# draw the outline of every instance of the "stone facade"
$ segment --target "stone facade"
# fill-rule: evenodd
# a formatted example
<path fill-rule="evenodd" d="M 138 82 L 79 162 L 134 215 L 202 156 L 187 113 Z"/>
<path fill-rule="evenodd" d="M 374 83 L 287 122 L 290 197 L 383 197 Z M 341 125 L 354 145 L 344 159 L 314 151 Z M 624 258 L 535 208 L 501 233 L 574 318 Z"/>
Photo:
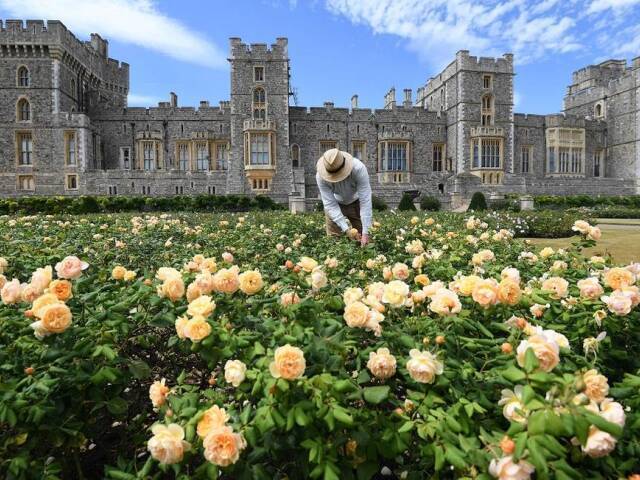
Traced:
<path fill-rule="evenodd" d="M 274 44 L 245 44 L 238 38 L 230 39 L 231 98 L 214 106 L 203 100 L 197 108 L 179 106 L 176 94 L 153 108 L 128 108 L 129 66 L 108 57 L 108 42 L 95 33 L 87 43 L 79 40 L 59 22 L 8 20 L 0 23 L 0 194 L 4 196 L 104 194 L 113 195 L 266 194 L 282 203 L 295 199 L 296 205 L 316 203 L 315 163 L 324 150 L 336 146 L 359 157 L 369 168 L 373 193 L 394 205 L 405 190 L 436 196 L 452 207 L 462 204 L 473 192 L 539 194 L 640 194 L 640 57 L 628 64 L 623 60 L 611 60 L 574 72 L 561 114 L 535 115 L 513 113 L 513 55 L 506 54 L 499 58 L 477 58 L 462 50 L 442 72 L 418 88 L 416 100 L 408 88 L 397 101 L 395 87 L 384 95 L 384 109 L 362 109 L 355 94 L 349 108 L 337 108 L 330 102 L 311 108 L 290 106 L 288 39 L 278 38 Z"/>

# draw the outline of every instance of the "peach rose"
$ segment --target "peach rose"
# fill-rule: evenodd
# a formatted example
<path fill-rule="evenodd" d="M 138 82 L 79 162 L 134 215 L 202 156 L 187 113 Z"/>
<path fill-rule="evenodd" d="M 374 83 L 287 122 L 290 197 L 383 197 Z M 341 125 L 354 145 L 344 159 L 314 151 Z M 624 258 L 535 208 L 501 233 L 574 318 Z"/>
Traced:
<path fill-rule="evenodd" d="M 206 295 L 202 295 L 190 302 L 187 309 L 187 313 L 191 316 L 194 317 L 198 316 L 207 318 L 214 311 L 216 307 L 215 303 L 210 296 Z"/>
<path fill-rule="evenodd" d="M 398 280 L 406 280 L 409 276 L 409 268 L 406 264 L 402 263 L 396 263 L 392 268 L 391 272 L 392 272 L 393 277 Z"/>
<path fill-rule="evenodd" d="M 7 282 L 7 281 L 6 277 L 2 274 L 0 274 L 0 290 L 2 289 Z"/>
<path fill-rule="evenodd" d="M 184 452 L 190 448 L 190 444 L 184 440 L 185 436 L 183 428 L 179 424 L 172 423 L 167 426 L 159 424 L 154 425 L 151 430 L 154 436 L 148 442 L 148 449 L 152 457 L 163 464 L 172 464 L 179 463 L 183 458 Z"/>
<path fill-rule="evenodd" d="M 620 403 L 616 402 L 609 398 L 607 398 L 601 401 L 599 414 L 608 421 L 616 424 L 623 428 L 625 424 L 626 418 L 623 406 Z"/>
<path fill-rule="evenodd" d="M 175 326 L 177 335 L 180 339 L 182 339 L 186 338 L 185 331 L 185 327 L 189 320 L 186 316 L 182 316 L 184 317 L 178 317 L 175 322 Z"/>
<path fill-rule="evenodd" d="M 220 408 L 217 404 L 205 411 L 203 415 L 198 422 L 196 430 L 198 435 L 202 438 L 204 438 L 215 429 L 225 426 L 229 420 L 229 416 L 224 408 Z"/>
<path fill-rule="evenodd" d="M 149 397 L 151 401 L 154 408 L 158 408 L 166 403 L 166 399 L 170 392 L 170 388 L 166 386 L 166 381 L 163 377 L 160 381 L 154 381 L 151 385 L 149 389 Z"/>
<path fill-rule="evenodd" d="M 609 287 L 614 290 L 620 289 L 624 286 L 629 286 L 635 283 L 635 277 L 633 273 L 628 270 L 624 268 L 619 267 L 615 267 L 609 269 L 605 271 L 603 276 L 605 285 Z"/>
<path fill-rule="evenodd" d="M 52 280 L 53 274 L 51 266 L 47 266 L 42 268 L 38 268 L 32 275 L 30 284 L 35 287 L 38 291 L 42 292 L 48 287 Z"/>
<path fill-rule="evenodd" d="M 50 305 L 62 303 L 55 294 L 49 293 L 41 296 L 34 300 L 31 309 L 35 317 L 41 319 L 43 312 L 44 308 Z"/>
<path fill-rule="evenodd" d="M 431 301 L 428 308 L 434 313 L 445 316 L 452 315 L 460 312 L 462 307 L 461 303 L 456 293 L 444 288 L 439 288 L 431 298 Z"/>
<path fill-rule="evenodd" d="M 274 361 L 270 364 L 269 368 L 271 375 L 275 378 L 283 378 L 287 380 L 293 380 L 301 377 L 304 373 L 306 366 L 304 355 L 301 349 L 287 344 L 284 346 L 279 347 L 275 350 L 274 357 Z"/>
<path fill-rule="evenodd" d="M 380 282 L 376 282 L 369 284 L 366 288 L 366 290 L 369 295 L 373 295 L 375 297 L 380 301 L 382 301 L 382 300 L 386 286 L 384 283 Z"/>
<path fill-rule="evenodd" d="M 164 281 L 171 277 L 177 277 L 175 276 L 181 277 L 181 273 L 177 270 L 175 268 L 167 267 L 162 267 L 157 270 L 156 274 L 156 278 L 159 280 Z M 124 274 L 123 272 L 123 276 L 124 278 Z"/>
<path fill-rule="evenodd" d="M 519 285 L 521 280 L 520 272 L 517 268 L 509 267 L 505 267 L 501 272 L 501 279 L 505 279 L 509 278 L 515 282 Z"/>
<path fill-rule="evenodd" d="M 233 263 L 234 259 L 234 257 L 232 253 L 228 252 L 223 252 L 221 256 L 222 260 L 228 263 Z"/>
<path fill-rule="evenodd" d="M 328 280 L 325 272 L 320 266 L 314 269 L 309 278 L 309 282 L 313 290 L 318 290 L 324 288 L 328 284 Z"/>
<path fill-rule="evenodd" d="M 343 300 L 345 305 L 349 305 L 354 302 L 359 301 L 364 297 L 364 291 L 360 288 L 354 287 L 350 287 L 345 290 L 343 294 Z"/>
<path fill-rule="evenodd" d="M 20 301 L 22 297 L 22 286 L 18 279 L 14 279 L 5 283 L 5 284 L 0 291 L 0 297 L 3 303 L 7 305 L 14 304 Z"/>
<path fill-rule="evenodd" d="M 46 306 L 39 311 L 44 328 L 53 333 L 62 333 L 69 327 L 72 321 L 72 315 L 69 307 L 62 303 L 54 303 Z"/>
<path fill-rule="evenodd" d="M 513 391 L 509 389 L 503 389 L 501 392 L 501 398 L 498 403 L 499 406 L 503 406 L 503 415 L 507 420 L 519 423 L 526 423 L 528 414 L 529 413 L 524 404 L 523 397 L 523 385 L 516 385 Z"/>
<path fill-rule="evenodd" d="M 239 360 L 228 360 L 225 364 L 224 368 L 224 372 L 225 380 L 230 383 L 235 387 L 237 387 L 244 381 L 247 368 L 243 362 Z"/>
<path fill-rule="evenodd" d="M 416 349 L 413 349 L 409 351 L 410 357 L 406 365 L 408 371 L 411 378 L 420 383 L 425 383 L 430 384 L 434 382 L 437 375 L 443 374 L 443 364 L 430 351 L 420 351 Z"/>
<path fill-rule="evenodd" d="M 190 302 L 196 299 L 204 294 L 197 284 L 195 283 L 197 282 L 192 282 L 187 288 L 186 295 L 187 301 Z"/>
<path fill-rule="evenodd" d="M 609 387 L 607 378 L 603 375 L 599 374 L 594 368 L 584 373 L 582 378 L 585 384 L 584 393 L 588 396 L 590 400 L 600 403 L 606 397 L 609 392 Z"/>
<path fill-rule="evenodd" d="M 43 292 L 37 287 L 31 284 L 21 284 L 21 298 L 23 302 L 31 303 L 37 299 Z"/>
<path fill-rule="evenodd" d="M 375 377 L 381 380 L 385 380 L 396 374 L 396 358 L 392 355 L 390 353 L 389 349 L 385 348 L 380 348 L 375 352 L 370 352 L 367 367 Z"/>
<path fill-rule="evenodd" d="M 601 431 L 594 426 L 590 426 L 589 433 L 586 444 L 582 447 L 582 451 L 592 458 L 600 458 L 606 456 L 615 449 L 617 441 L 611 434 Z"/>
<path fill-rule="evenodd" d="M 633 303 L 632 299 L 621 291 L 616 289 L 611 295 L 607 296 L 602 296 L 601 301 L 605 303 L 608 307 L 609 311 L 619 316 L 624 316 L 630 313 Z"/>
<path fill-rule="evenodd" d="M 362 328 L 366 325 L 370 309 L 363 303 L 358 301 L 346 305 L 343 317 L 347 325 L 352 328 Z"/>
<path fill-rule="evenodd" d="M 190 320 L 184 324 L 183 331 L 184 336 L 194 342 L 200 341 L 210 335 L 212 328 L 210 324 L 206 320 L 204 316 L 196 315 Z"/>
<path fill-rule="evenodd" d="M 34 331 L 34 335 L 37 339 L 41 340 L 45 337 L 50 335 L 53 333 L 44 328 L 43 324 L 41 320 L 38 320 L 38 321 L 31 323 L 30 326 Z"/>
<path fill-rule="evenodd" d="M 238 276 L 239 283 L 239 287 L 242 292 L 248 295 L 253 295 L 259 292 L 262 288 L 264 284 L 261 274 L 258 270 L 251 270 L 243 273 Z"/>
<path fill-rule="evenodd" d="M 430 281 L 430 280 L 427 275 L 423 274 L 419 274 L 414 278 L 414 282 L 419 285 L 421 286 L 425 286 L 429 285 Z"/>
<path fill-rule="evenodd" d="M 59 300 L 64 302 L 68 300 L 73 297 L 72 290 L 72 285 L 70 281 L 66 280 L 53 280 L 49 285 L 47 291 L 55 295 Z"/>
<path fill-rule="evenodd" d="M 404 306 L 406 300 L 409 294 L 409 286 L 401 280 L 394 280 L 384 286 L 384 289 L 382 297 L 382 302 L 390 305 L 393 307 L 400 307 Z"/>
<path fill-rule="evenodd" d="M 587 233 L 587 239 L 598 241 L 601 237 L 601 231 L 599 227 L 594 226 L 590 226 Z"/>
<path fill-rule="evenodd" d="M 231 268 L 229 269 L 221 269 L 215 273 L 214 278 L 215 286 L 215 290 L 222 293 L 232 294 L 236 292 L 240 286 L 239 277 L 236 268 Z"/>
<path fill-rule="evenodd" d="M 59 278 L 68 279 L 76 279 L 80 277 L 83 270 L 85 270 L 89 267 L 88 263 L 81 261 L 78 257 L 74 256 L 66 256 L 62 261 L 57 263 L 55 267 L 56 273 Z"/>
<path fill-rule="evenodd" d="M 246 442 L 240 433 L 235 433 L 230 426 L 224 426 L 213 430 L 206 436 L 203 442 L 204 452 L 204 457 L 210 462 L 218 466 L 225 467 L 237 462 L 242 451 L 246 446 Z"/>
<path fill-rule="evenodd" d="M 516 462 L 510 454 L 499 459 L 492 459 L 489 466 L 489 473 L 500 480 L 526 480 L 530 479 L 535 470 L 535 467 L 526 461 L 521 459 Z"/>
<path fill-rule="evenodd" d="M 181 277 L 177 276 L 173 277 L 170 277 L 165 280 L 159 288 L 159 295 L 162 297 L 168 298 L 170 301 L 175 302 L 182 298 L 185 292 L 185 286 L 183 281 Z"/>
<path fill-rule="evenodd" d="M 299 303 L 300 302 L 300 298 L 297 293 L 293 292 L 286 292 L 280 295 L 280 302 L 283 306 L 287 306 Z"/>
<path fill-rule="evenodd" d="M 482 279 L 476 283 L 472 293 L 473 300 L 481 306 L 487 308 L 495 304 L 498 299 L 498 287 L 496 281 L 493 279 Z"/>
<path fill-rule="evenodd" d="M 568 290 L 568 282 L 564 279 L 560 277 L 551 277 L 545 280 L 544 280 L 541 287 L 543 291 L 548 292 L 552 298 L 558 299 L 566 297 Z"/>
<path fill-rule="evenodd" d="M 591 226 L 588 222 L 581 220 L 577 220 L 572 227 L 572 230 L 578 232 L 582 234 L 587 234 Z"/>
<path fill-rule="evenodd" d="M 302 256 L 297 264 L 301 269 L 308 273 L 310 273 L 318 266 L 318 262 L 315 260 L 309 257 L 303 256 L 303 258 Z"/>
<path fill-rule="evenodd" d="M 506 277 L 499 283 L 497 293 L 498 300 L 500 303 L 513 306 L 518 304 L 522 296 L 522 292 L 520 287 L 518 283 L 511 277 Z"/>
<path fill-rule="evenodd" d="M 482 280 L 479 276 L 475 275 L 469 275 L 467 276 L 463 276 L 454 281 L 450 287 L 453 291 L 463 296 L 468 296 L 472 295 L 474 289 L 477 284 Z"/>
<path fill-rule="evenodd" d="M 215 282 L 214 278 L 208 270 L 206 270 L 203 272 L 198 274 L 195 279 L 192 283 L 196 285 L 200 292 L 204 295 L 208 295 L 215 290 Z"/>
<path fill-rule="evenodd" d="M 580 291 L 580 296 L 584 298 L 591 299 L 596 299 L 603 293 L 603 289 L 599 282 L 597 278 L 593 277 L 589 277 L 578 281 L 577 285 Z"/>
<path fill-rule="evenodd" d="M 114 280 L 123 280 L 126 272 L 126 268 L 120 265 L 118 265 L 112 269 L 112 271 L 111 275 Z"/>
<path fill-rule="evenodd" d="M 523 368 L 525 361 L 525 357 L 526 351 L 530 348 L 532 349 L 539 362 L 540 369 L 546 372 L 553 370 L 559 362 L 559 347 L 557 343 L 549 339 L 547 335 L 542 333 L 533 335 L 526 340 L 522 340 L 516 351 L 516 356 L 518 364 Z"/>

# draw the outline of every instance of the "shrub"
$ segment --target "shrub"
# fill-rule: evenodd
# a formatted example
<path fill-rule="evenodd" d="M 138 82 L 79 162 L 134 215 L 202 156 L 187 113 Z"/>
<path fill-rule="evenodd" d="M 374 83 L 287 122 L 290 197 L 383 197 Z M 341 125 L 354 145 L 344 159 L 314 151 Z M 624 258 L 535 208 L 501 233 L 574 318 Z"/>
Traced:
<path fill-rule="evenodd" d="M 388 206 L 385 201 L 381 198 L 376 196 L 372 196 L 372 208 L 375 210 L 380 211 L 384 211 L 388 209 Z"/>
<path fill-rule="evenodd" d="M 487 203 L 484 194 L 481 192 L 475 192 L 472 197 L 471 201 L 469 205 L 468 210 L 479 211 L 483 210 L 487 210 Z"/>
<path fill-rule="evenodd" d="M 441 204 L 438 199 L 432 196 L 424 196 L 420 202 L 420 206 L 421 210 L 437 211 L 441 209 Z"/>
<path fill-rule="evenodd" d="M 398 205 L 397 209 L 400 211 L 412 211 L 416 210 L 412 197 L 408 194 L 404 193 Z"/>
<path fill-rule="evenodd" d="M 640 208 L 640 195 L 612 196 L 571 195 L 564 196 L 560 195 L 541 195 L 533 197 L 536 208 L 558 208 L 577 207 L 610 206 L 623 206 L 627 207 Z"/>

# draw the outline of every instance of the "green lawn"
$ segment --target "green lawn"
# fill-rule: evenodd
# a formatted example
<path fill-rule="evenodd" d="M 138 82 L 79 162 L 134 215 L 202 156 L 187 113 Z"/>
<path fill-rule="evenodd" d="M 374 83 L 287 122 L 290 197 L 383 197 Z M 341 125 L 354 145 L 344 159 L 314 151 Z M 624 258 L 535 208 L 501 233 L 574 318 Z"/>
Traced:
<path fill-rule="evenodd" d="M 602 237 L 596 246 L 585 251 L 585 255 L 600 255 L 611 254 L 615 262 L 628 263 L 635 261 L 640 261 L 640 225 L 627 224 L 629 225 L 618 224 L 620 225 L 600 223 L 599 225 L 602 231 Z M 552 239 L 546 239 L 534 238 L 530 239 L 533 244 L 540 248 L 548 246 L 555 248 L 566 247 L 575 239 L 571 237 L 566 238 Z"/>

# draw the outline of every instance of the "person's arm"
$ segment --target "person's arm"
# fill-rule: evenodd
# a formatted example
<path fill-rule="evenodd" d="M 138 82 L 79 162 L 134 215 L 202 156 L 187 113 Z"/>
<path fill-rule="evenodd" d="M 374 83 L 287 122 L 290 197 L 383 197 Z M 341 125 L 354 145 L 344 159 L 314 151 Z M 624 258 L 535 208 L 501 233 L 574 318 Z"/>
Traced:
<path fill-rule="evenodd" d="M 360 205 L 360 214 L 362 225 L 362 236 L 368 235 L 368 232 L 372 224 L 372 194 L 369 177 L 366 167 L 364 167 L 357 172 L 357 188 Z"/>
<path fill-rule="evenodd" d="M 324 209 L 328 217 L 339 226 L 343 233 L 347 231 L 349 227 L 346 218 L 343 214 L 337 201 L 333 193 L 323 180 L 316 175 L 316 179 Z"/>

